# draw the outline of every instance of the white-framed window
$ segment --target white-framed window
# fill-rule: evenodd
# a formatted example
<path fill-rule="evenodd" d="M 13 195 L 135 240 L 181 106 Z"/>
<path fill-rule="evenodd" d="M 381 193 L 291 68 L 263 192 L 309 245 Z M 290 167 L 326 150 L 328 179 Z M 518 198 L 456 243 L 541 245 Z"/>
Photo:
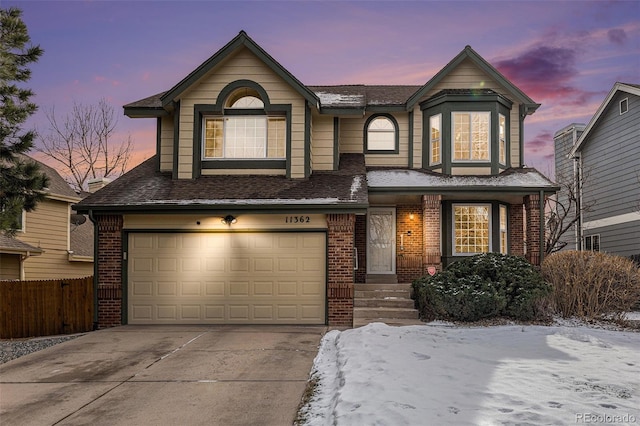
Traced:
<path fill-rule="evenodd" d="M 282 116 L 270 116 L 259 112 L 265 107 L 263 101 L 257 97 L 252 95 L 233 98 L 227 109 L 252 110 L 252 114 L 237 114 L 212 117 L 205 117 L 203 121 L 204 146 L 203 153 L 203 159 L 285 159 L 286 131 L 286 119 Z"/>
<path fill-rule="evenodd" d="M 452 117 L 453 161 L 488 161 L 490 157 L 490 112 L 452 112 Z"/>
<path fill-rule="evenodd" d="M 500 205 L 499 210 L 500 230 L 499 228 L 500 242 L 500 253 L 504 254 L 508 254 L 508 224 L 507 207 L 504 205 Z"/>
<path fill-rule="evenodd" d="M 486 253 L 490 251 L 491 237 L 491 205 L 485 204 L 453 204 L 453 255 L 472 255 L 482 253 Z"/>
<path fill-rule="evenodd" d="M 621 115 L 627 112 L 628 110 L 628 98 L 625 98 L 621 100 L 619 105 L 620 115 Z"/>
<path fill-rule="evenodd" d="M 430 159 L 431 164 L 440 164 L 442 160 L 441 159 L 442 152 L 441 143 L 441 131 L 442 115 L 438 114 L 430 117 Z"/>
<path fill-rule="evenodd" d="M 374 118 L 368 123 L 367 130 L 367 151 L 392 151 L 396 149 L 396 127 L 389 117 L 380 116 Z"/>
<path fill-rule="evenodd" d="M 506 164 L 506 149 L 507 151 L 506 144 L 506 118 L 503 114 L 499 114 L 499 162 L 502 164 Z"/>
<path fill-rule="evenodd" d="M 584 250 L 589 251 L 594 251 L 599 252 L 600 250 L 600 235 L 598 234 L 593 234 L 595 235 L 585 236 L 584 239 Z"/>

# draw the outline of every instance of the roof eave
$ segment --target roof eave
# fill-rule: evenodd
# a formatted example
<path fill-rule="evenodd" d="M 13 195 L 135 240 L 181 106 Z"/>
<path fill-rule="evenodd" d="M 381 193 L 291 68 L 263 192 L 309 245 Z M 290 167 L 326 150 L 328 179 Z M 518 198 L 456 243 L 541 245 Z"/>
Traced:
<path fill-rule="evenodd" d="M 415 186 L 411 187 L 401 186 L 369 187 L 369 192 L 375 194 L 393 193 L 400 195 L 438 194 L 457 194 L 470 192 L 497 193 L 524 194 L 522 195 L 538 193 L 542 191 L 546 193 L 555 193 L 560 190 L 560 186 L 536 187 L 533 186 L 529 187 L 524 186 L 522 187 L 486 186 L 479 185 L 477 186 L 467 186 L 463 187 L 453 186 Z"/>
<path fill-rule="evenodd" d="M 168 116 L 169 112 L 165 109 L 161 107 L 124 107 L 124 115 L 131 118 L 154 118 Z"/>
<path fill-rule="evenodd" d="M 532 111 L 527 114 L 532 114 L 541 105 L 536 103 L 516 86 L 505 77 L 494 67 L 490 64 L 469 46 L 467 45 L 463 50 L 423 86 L 410 97 L 407 102 L 407 110 L 413 109 L 419 100 L 421 98 L 464 60 L 468 58 L 474 62 L 478 67 L 488 74 L 501 85 L 514 94 L 520 103 L 526 105 Z"/>
<path fill-rule="evenodd" d="M 315 107 L 319 107 L 320 102 L 318 97 L 289 72 L 254 41 L 242 30 L 238 35 L 167 92 L 160 97 L 163 107 L 169 105 L 176 99 L 186 90 L 198 81 L 233 52 L 241 47 L 245 47 L 257 56 L 271 68 L 274 72 L 288 83 L 309 102 Z"/>
<path fill-rule="evenodd" d="M 602 114 L 618 91 L 621 91 L 638 96 L 640 96 L 640 90 L 639 88 L 622 83 L 616 82 L 598 109 L 585 128 L 583 132 L 576 142 L 569 154 L 569 157 L 574 157 L 576 154 L 582 147 L 585 141 L 593 128 L 598 121 Z"/>

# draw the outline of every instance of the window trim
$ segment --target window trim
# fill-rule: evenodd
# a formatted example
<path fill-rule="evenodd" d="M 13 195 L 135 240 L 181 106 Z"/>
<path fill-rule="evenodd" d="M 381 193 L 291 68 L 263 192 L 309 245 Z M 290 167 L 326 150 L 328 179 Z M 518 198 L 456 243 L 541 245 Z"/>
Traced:
<path fill-rule="evenodd" d="M 488 222 L 487 226 L 488 238 L 487 254 L 492 251 L 493 243 L 493 230 L 492 217 L 493 207 L 491 203 L 470 203 L 460 202 L 458 203 L 451 203 L 451 253 L 452 257 L 459 257 L 472 256 L 486 252 L 469 252 L 459 253 L 456 249 L 456 228 L 455 207 L 487 207 L 488 211 L 487 218 Z"/>
<path fill-rule="evenodd" d="M 385 113 L 377 113 L 379 114 L 374 114 L 367 118 L 364 124 L 363 132 L 364 154 L 399 154 L 399 126 L 397 121 L 393 115 Z M 388 118 L 394 127 L 394 148 L 387 150 L 368 150 L 368 140 L 369 126 L 376 118 Z"/>
<path fill-rule="evenodd" d="M 619 101 L 619 115 L 622 115 L 628 112 L 629 108 L 628 99 L 628 97 L 627 97 Z M 623 110 L 623 103 L 626 107 L 624 111 Z"/>
<path fill-rule="evenodd" d="M 202 174 L 202 170 L 211 169 L 284 169 L 287 177 L 291 176 L 291 162 L 292 104 L 272 104 L 265 90 L 258 84 L 250 80 L 237 80 L 226 86 L 219 94 L 215 104 L 194 104 L 193 109 L 194 118 L 193 129 L 193 149 L 192 178 L 199 178 Z M 238 89 L 245 87 L 253 89 L 259 94 L 264 104 L 264 110 L 259 110 L 261 114 L 274 115 L 282 115 L 285 119 L 285 159 L 203 159 L 204 143 L 202 130 L 204 118 L 209 115 L 223 116 L 224 104 L 229 96 Z M 229 113 L 242 115 L 247 113 L 248 109 L 237 109 L 227 109 Z"/>

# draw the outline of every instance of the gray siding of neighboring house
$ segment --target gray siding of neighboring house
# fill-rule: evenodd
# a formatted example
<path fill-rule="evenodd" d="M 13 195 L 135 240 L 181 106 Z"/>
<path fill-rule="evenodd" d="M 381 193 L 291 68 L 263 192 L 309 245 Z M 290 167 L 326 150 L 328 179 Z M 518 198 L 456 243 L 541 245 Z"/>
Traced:
<path fill-rule="evenodd" d="M 561 186 L 561 190 L 557 193 L 558 207 L 561 211 L 560 204 L 566 208 L 569 206 L 566 186 L 573 185 L 574 178 L 574 160 L 569 158 L 569 154 L 578 139 L 584 130 L 585 125 L 575 123 L 565 127 L 554 134 L 555 162 L 554 180 Z M 565 250 L 579 250 L 578 240 L 577 223 L 576 223 L 560 237 L 559 243 L 566 243 Z M 575 215 L 575 208 L 571 208 L 564 222 L 566 225 Z"/>
<path fill-rule="evenodd" d="M 585 180 L 583 191 L 583 199 L 586 204 L 594 203 L 590 210 L 584 213 L 585 235 L 600 234 L 601 250 L 616 254 L 632 255 L 640 252 L 640 233 L 638 221 L 596 229 L 587 227 L 590 221 L 599 220 L 637 212 L 640 208 L 640 97 L 624 92 L 618 92 L 611 100 L 598 121 L 593 127 L 582 146 L 582 154 L 583 169 L 588 176 Z M 621 115 L 619 111 L 619 103 L 623 98 L 628 98 L 629 111 Z"/>
<path fill-rule="evenodd" d="M 637 256 L 640 255 L 640 220 L 637 221 L 621 224 L 590 229 L 586 229 L 584 232 L 585 237 L 595 235 L 600 235 L 600 251 L 627 257 Z"/>

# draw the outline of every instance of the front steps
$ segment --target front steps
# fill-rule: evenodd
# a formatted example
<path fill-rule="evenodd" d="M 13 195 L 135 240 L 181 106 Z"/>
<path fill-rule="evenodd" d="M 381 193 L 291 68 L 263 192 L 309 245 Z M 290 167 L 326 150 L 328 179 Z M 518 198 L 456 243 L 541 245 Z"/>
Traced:
<path fill-rule="evenodd" d="M 411 288 L 411 284 L 393 284 L 367 283 L 367 284 L 354 284 L 354 314 L 353 327 L 359 327 L 374 322 L 381 322 L 391 325 L 419 325 L 424 323 L 419 320 L 418 312 L 414 307 L 414 301 L 410 298 Z"/>

